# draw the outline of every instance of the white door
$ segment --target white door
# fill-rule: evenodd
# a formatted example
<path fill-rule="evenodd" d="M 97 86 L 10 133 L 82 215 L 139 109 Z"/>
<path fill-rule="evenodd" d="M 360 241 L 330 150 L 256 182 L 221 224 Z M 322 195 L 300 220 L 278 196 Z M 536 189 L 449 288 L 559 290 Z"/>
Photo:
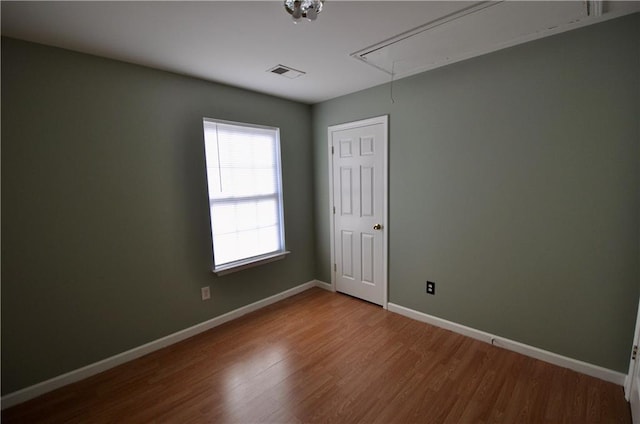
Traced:
<path fill-rule="evenodd" d="M 638 313 L 633 344 L 628 375 L 625 384 L 625 391 L 627 399 L 630 403 L 632 418 L 634 424 L 639 424 L 640 422 L 640 352 L 638 352 L 638 345 L 640 342 L 640 304 L 639 306 Z"/>
<path fill-rule="evenodd" d="M 332 170 L 332 215 L 333 219 L 332 246 L 334 264 L 333 283 L 336 290 L 385 307 L 387 302 L 387 155 L 387 116 L 329 127 L 329 139 Z"/>

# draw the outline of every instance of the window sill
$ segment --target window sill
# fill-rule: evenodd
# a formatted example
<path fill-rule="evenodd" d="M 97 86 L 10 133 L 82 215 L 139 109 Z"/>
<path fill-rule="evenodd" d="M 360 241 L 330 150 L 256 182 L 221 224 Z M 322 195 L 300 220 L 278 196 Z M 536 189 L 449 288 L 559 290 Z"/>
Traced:
<path fill-rule="evenodd" d="M 216 275 L 221 276 L 253 267 L 283 259 L 291 252 L 288 251 L 283 251 L 256 257 L 223 265 L 216 267 L 212 270 Z"/>

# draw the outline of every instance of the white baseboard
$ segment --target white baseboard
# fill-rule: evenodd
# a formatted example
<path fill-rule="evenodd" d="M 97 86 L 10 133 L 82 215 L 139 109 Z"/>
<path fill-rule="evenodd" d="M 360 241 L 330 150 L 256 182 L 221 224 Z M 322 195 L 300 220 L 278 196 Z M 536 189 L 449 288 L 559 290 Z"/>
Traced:
<path fill-rule="evenodd" d="M 622 373 L 592 364 L 567 357 L 551 352 L 518 342 L 472 328 L 436 317 L 395 304 L 389 302 L 388 310 L 410 318 L 442 328 L 503 348 L 537 359 L 562 367 L 566 368 L 622 386 L 624 386 L 626 375 Z"/>
<path fill-rule="evenodd" d="M 314 280 L 315 284 L 315 286 L 323 289 L 328 291 L 335 292 L 335 290 L 330 283 L 328 283 L 318 280 Z"/>
<path fill-rule="evenodd" d="M 261 300 L 234 310 L 209 320 L 148 343 L 97 362 L 3 396 L 0 400 L 1 410 L 29 400 L 56 389 L 89 377 L 183 340 L 208 330 L 279 301 L 297 294 L 316 286 L 324 288 L 325 283 L 315 280 L 308 282 Z"/>
<path fill-rule="evenodd" d="M 229 312 L 204 322 L 116 355 L 34 385 L 9 394 L 0 399 L 1 409 L 8 408 L 64 386 L 84 379 L 193 336 L 284 299 L 300 293 L 313 287 L 317 287 L 330 291 L 334 291 L 331 284 L 317 280 L 313 280 L 293 288 Z M 531 346 L 497 336 L 388 302 L 388 310 L 419 321 L 424 322 L 500 347 L 510 350 L 541 360 L 623 386 L 625 382 L 626 375 L 618 372 L 563 356 Z"/>

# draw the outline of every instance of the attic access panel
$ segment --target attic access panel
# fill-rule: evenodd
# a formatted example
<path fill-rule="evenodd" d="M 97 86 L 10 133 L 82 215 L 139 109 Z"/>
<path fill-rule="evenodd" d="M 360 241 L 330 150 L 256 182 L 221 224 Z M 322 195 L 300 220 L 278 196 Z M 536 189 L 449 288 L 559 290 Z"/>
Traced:
<path fill-rule="evenodd" d="M 601 12 L 601 3 L 581 1 L 508 2 L 481 2 L 354 53 L 351 56 L 399 78 L 415 74 L 444 65 L 494 51 L 537 38 Z"/>

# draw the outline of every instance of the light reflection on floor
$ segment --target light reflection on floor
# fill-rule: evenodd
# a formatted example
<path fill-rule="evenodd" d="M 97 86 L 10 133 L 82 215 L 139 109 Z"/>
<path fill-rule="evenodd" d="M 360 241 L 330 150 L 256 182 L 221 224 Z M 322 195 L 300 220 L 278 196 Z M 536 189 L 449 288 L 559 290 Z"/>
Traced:
<path fill-rule="evenodd" d="M 273 412 L 288 405 L 281 403 L 290 397 L 286 394 L 290 389 L 283 382 L 290 373 L 288 359 L 290 355 L 286 346 L 276 344 L 268 347 L 262 347 L 246 354 L 225 371 L 223 396 L 224 408 L 226 412 L 225 422 L 244 422 L 251 421 L 251 411 L 273 409 Z M 259 404 L 260 408 L 253 408 Z"/>

